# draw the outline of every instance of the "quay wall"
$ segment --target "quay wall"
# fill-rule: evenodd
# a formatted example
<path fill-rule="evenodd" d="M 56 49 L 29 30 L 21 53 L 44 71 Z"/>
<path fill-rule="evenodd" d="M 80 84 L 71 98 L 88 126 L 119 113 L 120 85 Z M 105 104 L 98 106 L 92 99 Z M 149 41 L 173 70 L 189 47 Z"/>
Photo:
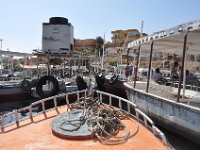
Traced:
<path fill-rule="evenodd" d="M 139 109 L 140 109 L 150 117 L 155 123 L 155 124 L 165 128 L 166 129 L 170 131 L 178 134 L 186 138 L 191 141 L 196 143 L 199 144 L 200 138 L 200 109 L 195 107 L 190 106 L 175 101 L 169 100 L 165 98 L 148 93 L 144 91 L 138 90 L 125 83 L 127 95 L 128 99 L 136 104 Z"/>

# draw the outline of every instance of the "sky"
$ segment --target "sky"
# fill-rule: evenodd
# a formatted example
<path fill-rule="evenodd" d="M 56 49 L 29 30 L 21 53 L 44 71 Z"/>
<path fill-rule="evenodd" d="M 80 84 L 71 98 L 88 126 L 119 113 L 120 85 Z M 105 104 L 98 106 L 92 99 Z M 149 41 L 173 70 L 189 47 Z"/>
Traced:
<path fill-rule="evenodd" d="M 0 5 L 0 39 L 3 39 L 2 44 L 2 49 L 11 51 L 31 53 L 33 49 L 41 49 L 42 39 L 42 23 L 48 22 L 50 17 L 65 17 L 74 27 L 74 38 L 81 39 L 95 38 L 98 36 L 105 36 L 106 41 L 111 41 L 111 31 L 116 30 L 136 29 L 141 30 L 141 22 L 144 21 L 143 32 L 149 34 L 181 24 L 190 21 L 200 19 L 200 0 L 1 0 Z"/>

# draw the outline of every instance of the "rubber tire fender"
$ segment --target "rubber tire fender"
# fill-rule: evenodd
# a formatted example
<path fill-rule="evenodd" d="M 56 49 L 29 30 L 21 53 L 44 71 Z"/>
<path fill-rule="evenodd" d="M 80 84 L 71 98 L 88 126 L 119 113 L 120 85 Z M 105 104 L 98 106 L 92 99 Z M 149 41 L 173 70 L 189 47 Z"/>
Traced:
<path fill-rule="evenodd" d="M 106 90 L 105 89 L 104 87 L 105 79 L 104 75 L 96 75 L 95 78 L 97 84 L 97 88 L 102 91 Z"/>
<path fill-rule="evenodd" d="M 77 87 L 78 85 L 78 90 L 82 90 L 87 88 L 87 84 L 81 76 L 77 76 L 76 81 Z"/>
<path fill-rule="evenodd" d="M 31 89 L 31 85 L 29 81 L 25 79 L 24 79 L 21 84 L 23 90 L 28 91 L 32 90 Z"/>
<path fill-rule="evenodd" d="M 57 79 L 53 76 L 47 75 L 48 76 L 44 76 L 39 79 L 37 83 L 36 88 L 37 93 L 41 98 L 45 98 L 56 95 L 58 93 L 59 89 L 59 84 Z M 46 81 L 50 81 L 53 85 L 53 88 L 51 92 L 47 93 L 44 92 L 42 88 L 43 85 L 46 84 Z"/>
<path fill-rule="evenodd" d="M 31 87 L 36 87 L 37 85 L 38 80 L 37 79 L 33 79 L 31 82 Z"/>
<path fill-rule="evenodd" d="M 111 83 L 109 84 L 115 84 L 118 80 L 119 75 L 114 74 L 111 78 L 109 82 Z"/>

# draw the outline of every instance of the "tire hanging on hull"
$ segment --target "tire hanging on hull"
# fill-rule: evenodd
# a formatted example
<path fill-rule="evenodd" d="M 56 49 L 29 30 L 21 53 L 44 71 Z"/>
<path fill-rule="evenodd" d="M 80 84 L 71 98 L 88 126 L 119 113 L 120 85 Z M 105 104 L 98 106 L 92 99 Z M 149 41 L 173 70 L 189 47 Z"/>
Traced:
<path fill-rule="evenodd" d="M 83 90 L 87 88 L 87 84 L 81 76 L 77 76 L 76 81 L 77 87 L 78 85 L 78 90 Z"/>
<path fill-rule="evenodd" d="M 31 82 L 31 87 L 36 87 L 38 80 L 39 79 L 33 79 Z"/>
<path fill-rule="evenodd" d="M 59 85 L 58 81 L 55 77 L 51 76 L 44 76 L 40 78 L 37 83 L 36 88 L 37 93 L 41 98 L 45 98 L 56 95 L 58 93 L 59 89 Z M 43 89 L 43 85 L 46 85 L 47 81 L 48 83 L 48 84 L 52 87 L 50 91 L 44 91 Z"/>
<path fill-rule="evenodd" d="M 95 75 L 95 78 L 97 85 L 98 90 L 105 91 L 104 84 L 105 83 L 105 79 L 104 75 L 97 75 L 99 74 Z"/>
<path fill-rule="evenodd" d="M 31 90 L 31 85 L 29 81 L 25 79 L 24 79 L 21 84 L 23 90 L 27 91 L 28 92 L 32 91 Z"/>

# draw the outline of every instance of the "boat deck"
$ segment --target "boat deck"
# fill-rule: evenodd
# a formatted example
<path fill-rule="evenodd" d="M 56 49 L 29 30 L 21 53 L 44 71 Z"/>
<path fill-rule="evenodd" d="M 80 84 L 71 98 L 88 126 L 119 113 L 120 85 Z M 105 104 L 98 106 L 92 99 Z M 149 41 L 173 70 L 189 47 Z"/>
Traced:
<path fill-rule="evenodd" d="M 126 120 L 123 120 L 123 123 L 129 127 L 132 136 L 128 140 L 126 143 L 115 145 L 105 145 L 100 143 L 95 137 L 90 140 L 69 140 L 58 138 L 57 136 L 53 135 L 51 129 L 50 125 L 53 118 L 59 114 L 67 111 L 67 106 L 62 106 L 57 109 L 53 109 L 45 113 L 45 116 L 43 113 L 38 115 L 34 116 L 32 121 L 28 119 L 21 121 L 18 127 L 16 124 L 6 127 L 3 133 L 0 134 L 0 149 L 3 150 L 11 150 L 9 149 L 16 150 L 25 149 L 30 150 L 47 149 L 72 150 L 70 149 L 87 150 L 94 149 L 99 150 L 97 149 L 111 150 L 109 149 L 116 150 L 122 149 L 127 150 L 131 150 L 135 149 L 140 150 L 160 150 L 167 149 L 167 146 L 151 132 L 147 129 L 141 124 L 134 120 L 128 117 Z"/>
<path fill-rule="evenodd" d="M 178 88 L 169 86 L 161 85 L 158 84 L 158 83 L 151 81 L 149 85 L 149 88 L 148 93 L 161 97 L 174 101 L 177 101 L 177 98 Z M 179 99 L 180 102 L 185 104 L 187 105 L 194 106 L 200 108 L 200 92 L 196 91 L 188 90 L 186 88 L 184 99 L 183 96 Z M 142 82 L 138 81 L 137 83 L 136 81 L 136 88 L 137 90 L 146 91 L 146 87 L 147 83 L 146 82 Z M 134 82 L 128 82 L 126 83 L 132 87 L 134 87 Z M 181 89 L 181 94 L 182 96 L 183 92 Z"/>

